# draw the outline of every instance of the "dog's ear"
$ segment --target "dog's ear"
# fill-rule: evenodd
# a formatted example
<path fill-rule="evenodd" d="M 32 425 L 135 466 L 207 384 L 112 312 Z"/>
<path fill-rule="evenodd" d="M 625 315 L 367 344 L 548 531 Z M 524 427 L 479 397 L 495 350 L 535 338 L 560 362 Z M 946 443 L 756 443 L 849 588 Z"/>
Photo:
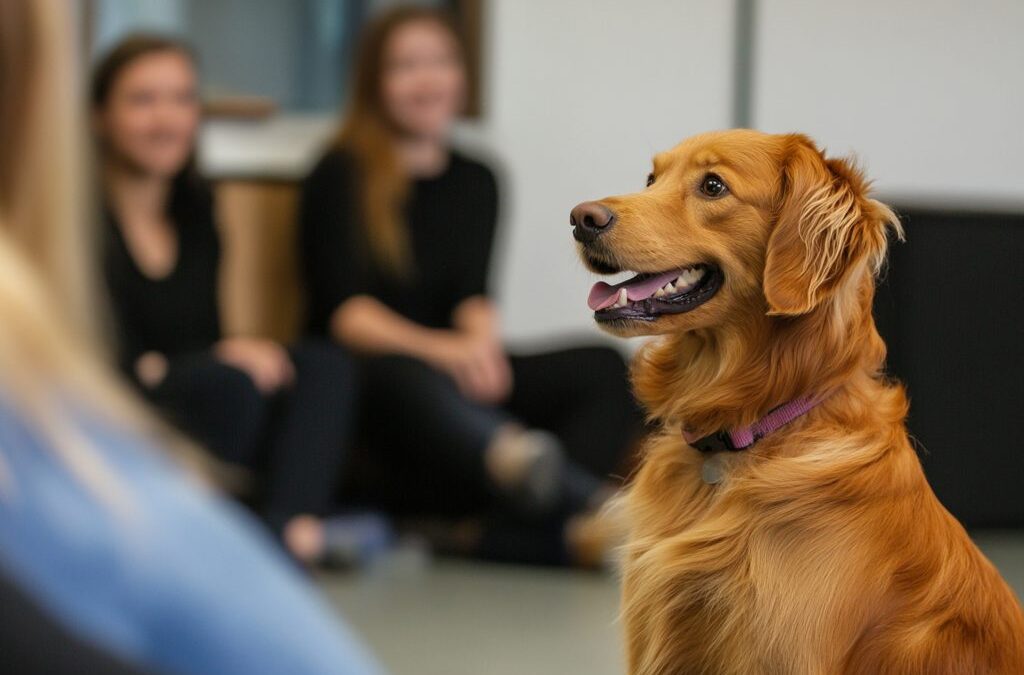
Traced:
<path fill-rule="evenodd" d="M 807 313 L 834 294 L 852 272 L 865 266 L 876 274 L 885 257 L 887 228 L 891 225 L 901 239 L 902 232 L 895 214 L 886 206 L 867 197 L 868 185 L 859 171 L 847 160 L 827 160 L 808 138 L 801 136 L 787 138 L 790 147 L 784 168 L 780 200 L 775 224 L 768 243 L 763 285 L 770 315 L 794 316 Z"/>

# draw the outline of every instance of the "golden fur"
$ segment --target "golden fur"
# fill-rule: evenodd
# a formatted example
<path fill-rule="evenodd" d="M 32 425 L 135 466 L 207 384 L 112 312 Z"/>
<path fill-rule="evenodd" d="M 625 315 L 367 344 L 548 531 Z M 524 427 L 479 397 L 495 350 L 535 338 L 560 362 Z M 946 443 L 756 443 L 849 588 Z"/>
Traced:
<path fill-rule="evenodd" d="M 885 350 L 871 315 L 875 276 L 885 257 L 888 229 L 903 235 L 892 211 L 867 196 L 868 183 L 847 161 L 826 158 L 806 136 L 730 131 L 696 136 L 655 158 L 654 184 L 638 193 L 601 200 L 617 216 L 615 226 L 580 251 L 588 262 L 652 273 L 702 262 L 718 264 L 726 282 L 714 298 L 691 312 L 611 326 L 618 335 L 662 334 L 638 354 L 633 373 L 637 395 L 663 430 L 654 437 L 626 498 L 632 525 L 624 567 L 623 613 L 632 675 L 882 674 L 1024 674 L 1024 618 L 1015 595 L 930 490 L 904 426 L 908 405 L 903 388 L 883 376 Z M 684 442 L 680 428 L 700 434 L 751 423 L 781 403 L 809 393 L 828 396 L 819 406 L 745 451 L 730 454 L 724 482 L 713 487 L 701 480 L 702 455 Z M 731 192 L 720 199 L 705 199 L 697 188 L 708 171 L 721 175 Z"/>

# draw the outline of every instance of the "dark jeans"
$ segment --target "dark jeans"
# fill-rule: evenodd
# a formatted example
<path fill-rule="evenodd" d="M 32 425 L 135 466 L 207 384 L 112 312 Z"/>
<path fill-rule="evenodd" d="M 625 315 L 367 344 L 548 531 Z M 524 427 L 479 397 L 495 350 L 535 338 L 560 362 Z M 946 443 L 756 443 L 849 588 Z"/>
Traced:
<path fill-rule="evenodd" d="M 575 469 L 599 479 L 613 479 L 624 463 L 626 453 L 642 430 L 642 416 L 629 390 L 626 364 L 619 353 L 609 348 L 585 347 L 527 356 L 511 356 L 514 386 L 509 400 L 500 407 L 481 405 L 463 396 L 450 378 L 418 360 L 404 357 L 380 357 L 361 360 L 360 434 L 369 453 L 370 473 L 353 485 L 350 494 L 359 501 L 374 501 L 395 512 L 409 514 L 465 515 L 500 508 L 485 472 L 483 456 L 497 429 L 508 422 L 550 431 L 558 437 Z"/>
<path fill-rule="evenodd" d="M 340 468 L 349 446 L 356 385 L 353 364 L 343 350 L 325 342 L 305 341 L 288 349 L 296 370 L 295 383 L 289 389 L 267 396 L 260 392 L 247 374 L 216 359 L 209 352 L 174 358 L 163 383 L 148 395 L 169 420 L 225 461 L 256 470 L 261 486 L 257 507 L 273 529 L 279 530 L 289 518 L 302 513 L 325 514 L 333 504 Z"/>
<path fill-rule="evenodd" d="M 103 648 L 71 632 L 44 607 L 40 605 L 12 580 L 0 575 L 0 663 L 5 673 L 60 675 L 143 675 L 144 668 L 129 663 Z"/>

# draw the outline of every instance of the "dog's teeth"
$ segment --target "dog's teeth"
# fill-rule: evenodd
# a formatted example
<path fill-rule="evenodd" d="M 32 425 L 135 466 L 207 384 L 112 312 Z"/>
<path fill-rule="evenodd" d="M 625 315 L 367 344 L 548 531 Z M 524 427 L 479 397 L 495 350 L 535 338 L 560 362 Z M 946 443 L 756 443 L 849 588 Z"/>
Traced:
<path fill-rule="evenodd" d="M 674 293 L 676 290 L 676 286 L 672 283 L 670 282 L 663 287 L 666 293 Z"/>
<path fill-rule="evenodd" d="M 704 275 L 704 270 L 701 268 L 688 268 L 678 277 L 675 283 L 677 291 L 690 290 Z"/>
<path fill-rule="evenodd" d="M 664 290 L 665 289 L 660 288 L 655 292 L 654 297 L 664 297 L 666 294 Z"/>

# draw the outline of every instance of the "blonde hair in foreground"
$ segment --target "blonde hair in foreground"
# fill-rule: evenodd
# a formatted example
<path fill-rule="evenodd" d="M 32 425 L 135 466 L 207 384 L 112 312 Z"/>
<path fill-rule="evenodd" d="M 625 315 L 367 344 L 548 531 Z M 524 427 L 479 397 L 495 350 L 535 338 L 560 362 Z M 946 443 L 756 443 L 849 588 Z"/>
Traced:
<path fill-rule="evenodd" d="M 69 400 L 92 414 L 140 433 L 166 435 L 109 371 L 99 354 L 95 279 L 90 266 L 93 239 L 89 226 L 94 219 L 82 196 L 82 136 L 75 127 L 74 112 L 80 109 L 71 60 L 72 32 L 61 3 L 54 0 L 4 1 L 0 4 L 0 165 L 0 397 L 45 434 L 58 457 L 100 500 L 123 507 L 128 494 L 83 434 L 76 429 L 66 406 Z M 0 499 L 18 492 L 0 449 Z"/>

